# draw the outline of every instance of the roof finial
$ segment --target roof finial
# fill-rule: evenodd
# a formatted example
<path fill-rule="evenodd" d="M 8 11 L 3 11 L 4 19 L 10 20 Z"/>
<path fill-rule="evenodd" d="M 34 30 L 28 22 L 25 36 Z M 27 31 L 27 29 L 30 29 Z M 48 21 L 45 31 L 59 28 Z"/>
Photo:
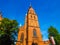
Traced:
<path fill-rule="evenodd" d="M 30 3 L 30 7 L 32 7 L 31 2 Z"/>

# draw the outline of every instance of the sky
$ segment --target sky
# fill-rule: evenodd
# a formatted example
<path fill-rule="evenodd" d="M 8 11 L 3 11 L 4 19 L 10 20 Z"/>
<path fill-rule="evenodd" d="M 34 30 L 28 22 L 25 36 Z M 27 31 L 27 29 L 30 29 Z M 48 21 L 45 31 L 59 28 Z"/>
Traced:
<path fill-rule="evenodd" d="M 14 19 L 18 21 L 17 22 L 20 24 L 18 25 L 24 25 L 25 17 L 30 5 L 30 2 L 32 6 L 36 13 L 38 17 L 39 24 L 40 28 L 40 30 L 43 36 L 43 40 L 47 40 L 48 38 L 48 29 L 50 26 L 54 26 L 60 33 L 60 0 L 0 0 L 0 11 L 2 11 L 2 13 L 3 17 L 8 18 L 14 20 Z"/>

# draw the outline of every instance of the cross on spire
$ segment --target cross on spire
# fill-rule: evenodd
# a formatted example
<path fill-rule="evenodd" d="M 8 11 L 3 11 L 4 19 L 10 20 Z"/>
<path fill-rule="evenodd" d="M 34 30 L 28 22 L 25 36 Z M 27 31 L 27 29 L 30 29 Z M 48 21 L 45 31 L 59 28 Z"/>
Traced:
<path fill-rule="evenodd" d="M 31 3 L 30 1 L 30 5 L 31 7 Z"/>
<path fill-rule="evenodd" d="M 30 1 L 30 3 L 30 9 L 32 6 Z"/>

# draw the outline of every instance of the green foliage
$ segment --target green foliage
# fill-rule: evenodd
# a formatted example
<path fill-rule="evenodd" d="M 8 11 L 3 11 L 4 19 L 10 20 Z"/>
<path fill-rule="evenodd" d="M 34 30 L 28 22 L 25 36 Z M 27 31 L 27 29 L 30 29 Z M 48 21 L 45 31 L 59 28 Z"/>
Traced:
<path fill-rule="evenodd" d="M 0 45 L 9 45 L 14 44 L 14 43 L 10 37 L 9 35 L 5 34 L 1 36 L 0 39 Z"/>
<path fill-rule="evenodd" d="M 51 26 L 48 30 L 49 36 L 54 36 L 54 37 L 59 34 L 58 33 L 57 29 Z"/>
<path fill-rule="evenodd" d="M 60 35 L 56 28 L 55 28 L 52 26 L 50 26 L 49 30 L 48 28 L 49 37 L 52 36 L 54 37 L 56 44 L 56 45 L 60 45 L 60 36 L 58 35 Z"/>
<path fill-rule="evenodd" d="M 18 24 L 16 20 L 11 20 L 7 18 L 3 18 L 0 22 L 0 37 L 1 39 L 2 35 L 8 34 L 11 39 L 15 39 L 13 38 L 16 33 L 17 31 L 18 33 Z M 0 39 L 0 41 L 1 41 L 1 40 Z"/>

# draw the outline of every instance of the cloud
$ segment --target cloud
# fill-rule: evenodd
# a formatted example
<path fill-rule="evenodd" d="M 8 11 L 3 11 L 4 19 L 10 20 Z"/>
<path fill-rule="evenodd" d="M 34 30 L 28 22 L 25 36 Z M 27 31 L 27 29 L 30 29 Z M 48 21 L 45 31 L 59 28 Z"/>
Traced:
<path fill-rule="evenodd" d="M 42 31 L 43 40 L 45 41 L 48 40 L 48 35 L 47 31 Z"/>

